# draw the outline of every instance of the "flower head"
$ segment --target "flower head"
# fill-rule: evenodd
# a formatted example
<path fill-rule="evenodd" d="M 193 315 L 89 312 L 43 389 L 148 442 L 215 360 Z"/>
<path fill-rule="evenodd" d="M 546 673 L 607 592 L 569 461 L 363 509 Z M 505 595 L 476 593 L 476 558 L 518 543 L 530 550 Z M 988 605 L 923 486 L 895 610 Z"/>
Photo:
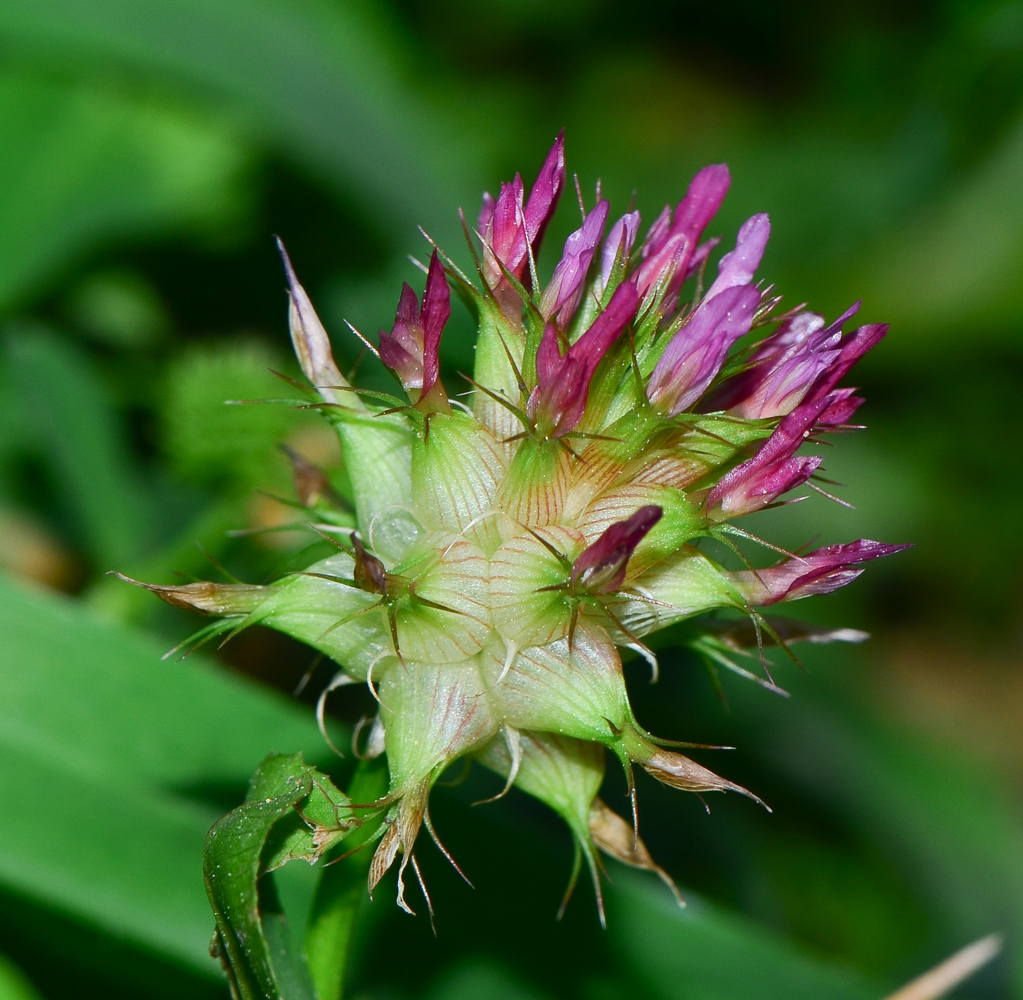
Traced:
<path fill-rule="evenodd" d="M 380 358 L 400 380 L 412 405 L 349 387 L 333 360 L 326 332 L 285 257 L 292 340 L 312 396 L 340 436 L 352 502 L 331 508 L 338 495 L 323 476 L 298 467 L 300 502 L 315 514 L 319 539 L 330 529 L 336 547 L 319 561 L 270 585 L 198 583 L 148 587 L 167 601 L 219 617 L 210 630 L 230 633 L 255 622 L 289 633 L 334 660 L 341 680 L 365 682 L 379 704 L 371 752 L 386 753 L 391 786 L 377 805 L 384 818 L 370 869 L 371 889 L 396 867 L 399 905 L 411 910 L 404 886 L 434 782 L 458 758 L 471 757 L 563 816 L 600 890 L 597 850 L 663 876 L 631 825 L 598 797 L 609 752 L 631 776 L 640 770 L 679 790 L 750 792 L 698 762 L 662 747 L 632 714 L 619 649 L 629 647 L 657 665 L 644 636 L 718 608 L 751 616 L 756 629 L 783 640 L 757 608 L 834 590 L 858 577 L 862 564 L 905 547 L 868 541 L 831 546 L 758 570 L 728 571 L 699 546 L 703 539 L 751 538 L 730 522 L 779 502 L 818 472 L 822 458 L 804 450 L 832 429 L 845 428 L 862 400 L 839 382 L 886 331 L 878 324 L 842 332 L 855 308 L 831 324 L 806 310 L 777 318 L 754 280 L 771 229 L 766 214 L 748 219 L 706 293 L 680 309 L 680 289 L 695 270 L 702 273 L 718 240 L 702 238 L 730 185 L 727 167 L 700 170 L 680 204 L 658 216 L 637 252 L 640 213 L 628 211 L 606 230 L 611 206 L 598 197 L 544 285 L 536 269 L 536 252 L 564 185 L 564 144 L 559 136 L 527 198 L 519 176 L 484 201 L 480 219 L 482 289 L 434 252 L 421 299 L 405 285 L 392 329 L 380 335 Z M 472 407 L 450 401 L 440 378 L 438 344 L 450 311 L 449 278 L 479 311 Z M 694 626 L 694 650 L 716 633 Z"/>

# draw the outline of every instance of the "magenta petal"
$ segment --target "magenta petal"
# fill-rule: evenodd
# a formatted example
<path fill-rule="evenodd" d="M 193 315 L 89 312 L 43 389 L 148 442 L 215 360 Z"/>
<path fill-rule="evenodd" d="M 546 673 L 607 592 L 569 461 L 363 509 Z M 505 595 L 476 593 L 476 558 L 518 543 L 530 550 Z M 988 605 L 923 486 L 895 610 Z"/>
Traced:
<path fill-rule="evenodd" d="M 734 250 L 724 255 L 719 263 L 719 275 L 706 294 L 706 298 L 711 298 L 727 288 L 751 283 L 756 270 L 760 263 L 770 235 L 770 223 L 768 215 L 761 213 L 752 217 L 740 228 Z"/>
<path fill-rule="evenodd" d="M 600 286 L 602 290 L 606 288 L 616 259 L 627 261 L 631 253 L 637 234 L 640 221 L 640 214 L 637 210 L 624 215 L 616 221 L 612 227 L 604 244 L 601 257 L 600 274 Z"/>
<path fill-rule="evenodd" d="M 640 542 L 661 518 L 663 514 L 662 507 L 649 505 L 641 508 L 626 520 L 614 523 L 603 532 L 600 537 L 577 557 L 571 569 L 571 585 L 573 589 L 580 588 L 594 594 L 610 594 L 620 589 L 625 578 L 628 562 Z"/>
<path fill-rule="evenodd" d="M 734 341 L 749 331 L 760 297 L 759 291 L 749 286 L 736 286 L 702 303 L 689 320 L 666 347 L 651 375 L 647 388 L 648 399 L 663 412 L 673 416 L 683 412 L 703 395 L 716 375 Z"/>
<path fill-rule="evenodd" d="M 818 419 L 818 424 L 823 427 L 841 427 L 847 424 L 858 409 L 865 401 L 862 397 L 854 395 L 855 390 L 850 388 L 834 390 L 828 397 L 830 402 Z"/>
<path fill-rule="evenodd" d="M 401 322 L 407 324 L 417 323 L 419 319 L 419 299 L 415 292 L 408 283 L 404 281 L 396 313 L 396 323 Z"/>
<path fill-rule="evenodd" d="M 721 510 L 729 516 L 739 516 L 761 508 L 772 502 L 784 492 L 805 481 L 817 466 L 802 460 L 794 460 L 793 455 L 810 434 L 818 419 L 829 403 L 826 397 L 803 403 L 787 416 L 754 456 L 726 473 L 708 494 L 705 503 L 707 511 Z M 776 489 L 773 497 L 768 487 Z"/>
<path fill-rule="evenodd" d="M 830 392 L 855 364 L 865 354 L 884 338 L 889 328 L 887 324 L 868 324 L 857 329 L 842 340 L 838 358 L 813 389 L 814 394 L 824 394 Z"/>
<path fill-rule="evenodd" d="M 530 192 L 524 214 L 526 236 L 535 253 L 538 253 L 545 230 L 557 206 L 564 184 L 565 175 L 564 130 L 558 134 Z"/>
<path fill-rule="evenodd" d="M 696 174 L 683 200 L 678 206 L 672 224 L 673 230 L 681 230 L 690 235 L 698 236 L 718 211 L 730 187 L 731 181 L 730 172 L 726 164 L 718 164 L 705 167 Z"/>
<path fill-rule="evenodd" d="M 561 356 L 557 331 L 553 324 L 547 323 L 536 357 L 537 383 L 527 402 L 527 413 L 549 436 L 560 437 L 574 429 L 584 415 L 591 379 L 603 356 L 623 332 L 638 310 L 639 300 L 635 285 L 625 281 L 615 292 L 607 306 L 583 335 Z"/>
<path fill-rule="evenodd" d="M 381 362 L 397 374 L 404 388 L 408 391 L 422 388 L 423 380 L 423 362 L 416 354 L 408 350 L 396 336 L 380 331 L 378 348 Z"/>
<path fill-rule="evenodd" d="M 644 296 L 661 281 L 667 280 L 666 296 L 670 307 L 687 272 L 689 261 L 694 254 L 703 230 L 719 208 L 730 186 L 730 175 L 726 165 L 705 166 L 694 178 L 683 201 L 679 204 L 667 232 L 659 218 L 652 227 L 644 247 L 644 261 L 638 272 L 637 283 L 640 294 Z"/>
<path fill-rule="evenodd" d="M 651 225 L 648 231 L 641 249 L 641 256 L 644 260 L 652 253 L 661 248 L 670 230 L 672 213 L 670 205 L 665 205 L 661 212 Z"/>
<path fill-rule="evenodd" d="M 427 395 L 439 379 L 439 345 L 442 333 L 451 313 L 450 300 L 450 291 L 444 269 L 435 250 L 431 257 L 422 304 L 422 322 L 424 333 L 422 395 Z"/>
<path fill-rule="evenodd" d="M 406 392 L 418 394 L 413 397 L 416 401 L 425 399 L 439 379 L 439 343 L 443 329 L 450 315 L 450 293 L 443 267 L 437 254 L 434 250 L 429 266 L 426 285 L 421 305 L 410 286 L 405 282 L 399 301 L 394 324 L 390 333 L 380 332 L 379 351 L 381 361 L 396 374 Z"/>
<path fill-rule="evenodd" d="M 580 302 L 587 274 L 598 245 L 601 241 L 609 209 L 608 201 L 601 201 L 586 217 L 581 227 L 570 235 L 565 242 L 563 255 L 540 299 L 539 310 L 545 319 L 556 319 L 561 329 L 567 326 Z"/>
<path fill-rule="evenodd" d="M 862 539 L 851 543 L 827 546 L 797 558 L 786 560 L 772 567 L 755 571 L 746 571 L 729 574 L 751 605 L 764 606 L 785 600 L 790 601 L 814 595 L 829 593 L 851 582 L 863 572 L 857 565 L 909 548 L 907 544 L 890 545 L 870 540 Z"/>
<path fill-rule="evenodd" d="M 774 502 L 784 494 L 806 482 L 823 461 L 822 456 L 787 457 L 770 463 L 765 463 L 747 471 L 745 475 L 715 497 L 716 506 L 727 517 L 738 517 L 760 510 Z"/>

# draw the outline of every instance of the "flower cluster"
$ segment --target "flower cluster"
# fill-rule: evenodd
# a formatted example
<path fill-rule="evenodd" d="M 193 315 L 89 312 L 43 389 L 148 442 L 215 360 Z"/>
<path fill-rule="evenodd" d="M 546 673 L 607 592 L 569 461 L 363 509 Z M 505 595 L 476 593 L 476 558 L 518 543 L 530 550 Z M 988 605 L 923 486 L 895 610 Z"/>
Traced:
<path fill-rule="evenodd" d="M 351 388 L 333 361 L 327 335 L 286 258 L 292 340 L 318 406 L 339 433 L 352 494 L 349 512 L 331 507 L 329 483 L 308 499 L 322 532 L 336 538 L 336 554 L 270 586 L 203 584 L 152 588 L 168 600 L 222 617 L 215 632 L 259 622 L 304 640 L 339 664 L 338 681 L 366 682 L 380 706 L 364 752 L 386 753 L 391 783 L 370 872 L 371 889 L 398 860 L 398 903 L 406 909 L 405 877 L 422 824 L 431 829 L 427 802 L 432 784 L 454 760 L 469 755 L 564 816 L 599 891 L 597 849 L 661 874 L 638 837 L 633 776 L 635 767 L 680 790 L 751 793 L 655 739 L 636 721 L 626 691 L 619 649 L 631 649 L 657 664 L 643 638 L 656 630 L 719 608 L 750 616 L 757 634 L 786 642 L 760 608 L 838 589 L 859 575 L 861 564 L 902 548 L 865 540 L 789 556 L 767 569 L 727 570 L 698 543 L 751 537 L 731 522 L 773 505 L 817 474 L 822 458 L 801 451 L 823 434 L 846 429 L 861 400 L 838 382 L 886 332 L 880 324 L 844 331 L 857 307 L 832 322 L 802 309 L 778 315 L 779 300 L 754 280 L 771 231 L 766 214 L 748 219 L 704 292 L 704 274 L 717 239 L 703 238 L 731 183 L 725 165 L 700 170 L 675 210 L 667 206 L 640 240 L 640 213 L 630 211 L 610 224 L 610 204 L 599 197 L 567 240 L 550 280 L 542 286 L 535 261 L 565 184 L 564 143 L 559 136 L 528 195 L 519 176 L 484 201 L 472 243 L 477 283 L 437 248 L 430 259 L 422 299 L 406 284 L 391 331 L 380 333 L 378 357 L 396 376 L 408 400 Z M 440 379 L 439 348 L 454 286 L 480 321 L 470 407 L 448 395 Z M 633 793 L 630 822 L 598 798 L 608 750 L 622 763 Z"/>

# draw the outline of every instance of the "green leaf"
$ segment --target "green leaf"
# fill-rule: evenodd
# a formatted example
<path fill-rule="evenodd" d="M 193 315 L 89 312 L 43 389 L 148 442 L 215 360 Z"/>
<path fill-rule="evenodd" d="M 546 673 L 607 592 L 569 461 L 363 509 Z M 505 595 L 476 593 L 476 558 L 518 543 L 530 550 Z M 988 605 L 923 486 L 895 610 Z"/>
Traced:
<path fill-rule="evenodd" d="M 301 859 L 313 864 L 357 823 L 349 797 L 337 789 L 328 777 L 305 763 L 301 754 L 276 754 L 264 760 L 250 782 L 247 803 L 290 796 L 296 786 L 304 789 L 303 795 L 291 803 L 297 807 L 277 823 L 268 838 L 262 861 L 262 871 L 272 871 L 292 860 Z"/>
<path fill-rule="evenodd" d="M 28 326 L 9 331 L 6 341 L 5 360 L 20 397 L 24 426 L 30 429 L 34 444 L 54 475 L 89 552 L 105 570 L 121 564 L 140 550 L 147 527 L 147 511 L 141 486 L 130 464 L 127 442 L 104 387 L 86 357 L 77 346 L 42 327 Z"/>
<path fill-rule="evenodd" d="M 268 749 L 301 750 L 311 759 L 323 751 L 322 740 L 309 714 L 253 684 L 225 674 L 198 656 L 176 663 L 161 663 L 162 648 L 148 637 L 96 618 L 75 601 L 21 588 L 0 578 L 0 780 L 0 885 L 206 975 L 218 975 L 207 953 L 212 921 L 202 885 L 201 858 L 206 831 L 228 803 L 241 799 L 246 780 Z"/>
<path fill-rule="evenodd" d="M 472 154 L 461 146 L 427 111 L 420 97 L 401 81 L 395 69 L 410 56 L 366 5 L 265 0 L 98 0 L 85 4 L 72 0 L 9 0 L 0 9 L 0 39 L 21 51 L 59 53 L 74 64 L 94 61 L 161 79 L 176 78 L 188 88 L 231 102 L 255 132 L 334 183 L 346 194 L 356 191 L 404 235 L 412 233 L 410 218 L 429 225 L 443 216 L 447 234 L 455 236 L 455 221 L 448 208 L 458 202 L 457 175 L 467 173 Z"/>
<path fill-rule="evenodd" d="M 324 868 L 314 899 L 305 941 L 305 954 L 319 1000 L 340 1000 L 343 993 L 344 979 L 359 916 L 364 913 L 368 902 L 366 882 L 372 851 L 365 849 L 335 861 Z M 349 795 L 356 806 L 371 803 L 385 794 L 388 786 L 388 775 L 384 758 L 360 761 L 349 788 Z M 369 819 L 347 837 L 344 848 L 349 851 L 368 845 L 379 829 L 379 823 Z"/>
<path fill-rule="evenodd" d="M 0 129 L 5 153 L 0 160 L 0 311 L 39 291 L 56 271 L 100 241 L 129 234 L 220 225 L 237 209 L 237 180 L 244 157 L 223 131 L 169 103 L 142 95 L 137 89 L 107 90 L 82 82 L 62 83 L 10 69 L 0 73 Z"/>
<path fill-rule="evenodd" d="M 860 1000 L 875 1000 L 881 991 L 860 980 L 856 973 L 826 965 L 808 956 L 753 922 L 686 894 L 689 905 L 681 910 L 663 889 L 618 868 L 607 894 L 609 935 L 621 959 L 642 986 L 641 994 L 656 1000 Z"/>
<path fill-rule="evenodd" d="M 299 754 L 270 756 L 260 767 L 253 778 L 246 802 L 219 820 L 208 833 L 203 859 L 203 869 L 208 895 L 217 918 L 217 949 L 238 996 L 244 1000 L 284 1000 L 313 1000 L 312 984 L 299 958 L 292 953 L 286 919 L 269 881 L 261 894 L 259 882 L 264 868 L 261 859 L 275 824 L 289 820 L 313 793 L 314 769 L 307 767 Z M 271 851 L 271 868 L 290 859 L 283 842 Z"/>
<path fill-rule="evenodd" d="M 38 1000 L 39 996 L 27 979 L 14 964 L 0 954 L 0 1000 Z"/>

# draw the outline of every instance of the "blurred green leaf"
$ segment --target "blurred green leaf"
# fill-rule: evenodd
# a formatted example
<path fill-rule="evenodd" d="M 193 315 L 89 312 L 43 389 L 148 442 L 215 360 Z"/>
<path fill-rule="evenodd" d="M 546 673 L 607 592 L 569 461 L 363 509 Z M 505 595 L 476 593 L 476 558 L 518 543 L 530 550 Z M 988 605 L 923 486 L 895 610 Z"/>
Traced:
<path fill-rule="evenodd" d="M 89 552 L 103 569 L 115 567 L 139 552 L 149 525 L 141 484 L 133 469 L 127 442 L 104 387 L 81 349 L 41 327 L 27 326 L 9 330 L 5 344 L 5 360 L 20 397 L 23 423 L 60 486 L 60 503 L 68 505 Z"/>
<path fill-rule="evenodd" d="M 239 800 L 246 779 L 269 748 L 303 751 L 314 760 L 323 743 L 311 718 L 282 699 L 217 670 L 197 656 L 183 663 L 161 664 L 160 649 L 147 637 L 97 619 L 73 601 L 26 589 L 0 579 L 0 751 L 5 765 L 0 770 L 0 880 L 8 888 L 206 974 L 217 974 L 207 952 L 213 922 L 202 888 L 200 862 L 206 831 L 228 803 Z"/>
<path fill-rule="evenodd" d="M 863 1000 L 874 1000 L 880 993 L 851 971 L 829 966 L 806 955 L 760 926 L 686 894 L 689 904 L 683 911 L 662 889 L 629 873 L 615 870 L 615 883 L 607 892 L 609 935 L 624 965 L 643 986 L 643 995 L 660 1000 Z"/>
<path fill-rule="evenodd" d="M 7 959 L 0 955 L 0 1000 L 38 1000 L 38 994 L 23 974 Z"/>
<path fill-rule="evenodd" d="M 902 730 L 895 731 L 856 712 L 835 710 L 821 703 L 820 695 L 801 690 L 797 712 L 784 712 L 739 694 L 744 712 L 755 708 L 757 746 L 776 769 L 839 816 L 843 826 L 880 848 L 913 884 L 941 936 L 941 947 L 947 953 L 969 940 L 998 930 L 1017 942 L 1023 934 L 1023 814 L 1009 786 L 991 768 Z M 1023 969 L 1017 957 L 1013 969 L 1015 996 L 1023 996 Z M 943 956 L 940 951 L 926 957 L 935 962 Z"/>
<path fill-rule="evenodd" d="M 470 959 L 456 964 L 444 972 L 437 983 L 426 994 L 428 1000 L 513 1000 L 541 1000 L 542 995 L 523 985 L 511 972 L 494 962 L 478 959 Z"/>
<path fill-rule="evenodd" d="M 143 5 L 131 0 L 9 0 L 0 10 L 0 39 L 20 50 L 71 59 L 79 65 L 118 65 L 149 78 L 176 78 L 187 87 L 232 103 L 256 134 L 264 135 L 282 152 L 310 167 L 349 194 L 353 189 L 369 199 L 374 211 L 401 228 L 400 241 L 412 234 L 415 220 L 431 226 L 440 218 L 447 234 L 456 232 L 451 210 L 473 158 L 468 148 L 453 152 L 451 128 L 434 119 L 415 92 L 401 81 L 397 68 L 409 55 L 370 5 L 334 4 L 312 0 L 151 0 Z"/>
<path fill-rule="evenodd" d="M 170 103 L 131 92 L 106 90 L 81 82 L 58 82 L 8 68 L 0 76 L 0 133 L 4 138 L 4 154 L 0 161 L 0 310 L 42 289 L 58 269 L 103 241 L 160 230 L 173 232 L 222 225 L 237 206 L 237 179 L 245 157 L 227 134 Z"/>
<path fill-rule="evenodd" d="M 850 297 L 868 296 L 871 312 L 892 323 L 902 336 L 891 338 L 890 359 L 916 361 L 923 336 L 930 350 L 938 343 L 958 343 L 967 329 L 973 340 L 977 329 L 1018 337 L 1018 316 L 1023 297 L 1023 163 L 1023 122 L 1016 123 L 983 163 L 909 221 L 881 239 L 867 256 L 864 265 L 849 273 Z"/>
<path fill-rule="evenodd" d="M 296 389 L 271 373 L 288 367 L 283 357 L 257 341 L 230 341 L 191 345 L 171 362 L 159 407 L 165 449 L 178 475 L 203 483 L 241 483 L 248 487 L 268 484 L 268 470 L 287 468 L 276 447 L 303 422 L 303 414 L 281 403 L 258 403 L 264 399 L 294 398 L 297 403 L 305 402 Z M 318 418 L 307 412 L 304 416 L 307 423 L 318 423 Z M 230 405 L 228 401 L 254 401 L 249 405 Z"/>

